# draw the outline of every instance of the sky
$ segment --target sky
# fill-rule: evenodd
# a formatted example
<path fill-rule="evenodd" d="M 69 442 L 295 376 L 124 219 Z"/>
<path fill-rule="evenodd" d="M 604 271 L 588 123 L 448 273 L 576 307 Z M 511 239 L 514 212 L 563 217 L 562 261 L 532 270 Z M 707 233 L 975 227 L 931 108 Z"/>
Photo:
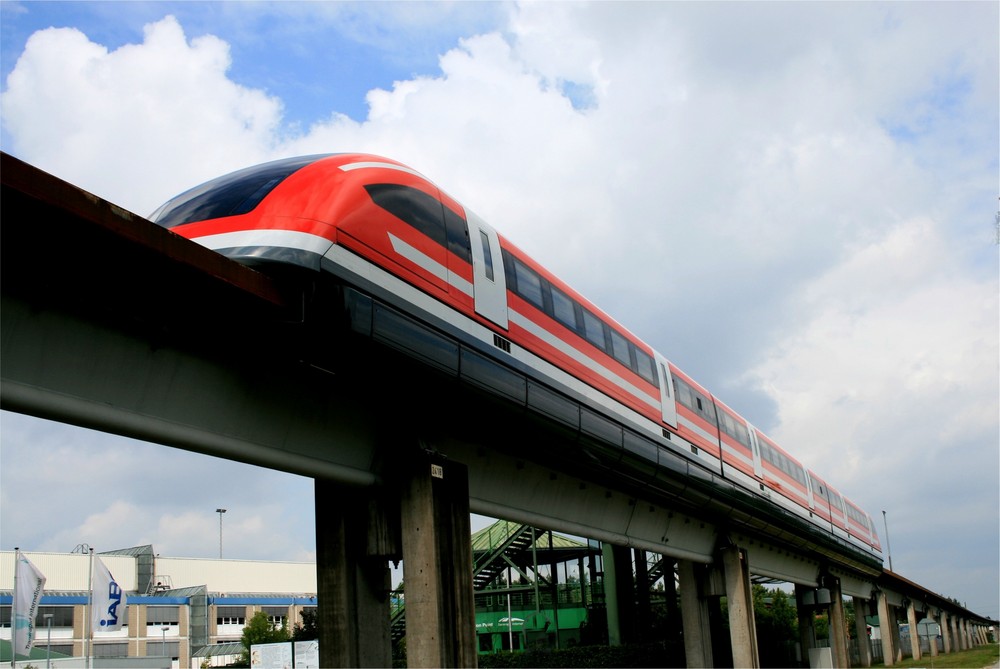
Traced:
<path fill-rule="evenodd" d="M 143 216 L 174 195 L 215 176 L 278 157 L 357 150 L 398 159 L 421 172 L 665 356 L 871 514 L 898 573 L 985 616 L 1000 617 L 1000 91 L 998 2 L 620 2 L 614 3 L 18 2 L 0 1 L 0 144 L 4 151 Z M 312 480 L 4 412 L 0 416 L 0 546 L 61 553 L 85 542 L 99 551 L 150 543 L 164 556 L 217 557 L 221 506 L 226 558 L 309 560 L 314 559 Z M 108 471 L 126 473 L 108 486 Z"/>

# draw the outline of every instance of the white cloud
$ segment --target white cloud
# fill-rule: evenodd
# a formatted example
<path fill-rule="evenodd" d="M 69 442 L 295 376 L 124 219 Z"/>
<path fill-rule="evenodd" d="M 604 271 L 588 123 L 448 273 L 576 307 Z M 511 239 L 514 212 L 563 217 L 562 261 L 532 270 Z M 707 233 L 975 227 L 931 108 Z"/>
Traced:
<path fill-rule="evenodd" d="M 145 27 L 142 45 L 126 45 L 112 52 L 90 41 L 78 29 L 54 28 L 34 33 L 12 73 L 8 77 L 2 105 L 4 126 L 14 141 L 13 153 L 27 155 L 34 164 L 97 194 L 114 196 L 116 203 L 145 215 L 164 198 L 163 192 L 177 192 L 226 171 L 266 159 L 271 151 L 281 114 L 281 103 L 259 91 L 243 88 L 225 77 L 230 64 L 228 44 L 208 35 L 188 42 L 178 21 L 169 17 Z"/>
<path fill-rule="evenodd" d="M 997 324 L 1000 317 L 997 280 L 978 280 L 961 272 L 961 258 L 930 219 L 915 219 L 898 223 L 881 238 L 855 250 L 845 262 L 804 287 L 796 308 L 802 316 L 802 325 L 775 343 L 752 373 L 778 402 L 780 427 L 773 435 L 835 481 L 873 482 L 888 476 L 910 458 L 921 462 L 928 452 L 953 444 L 982 449 L 996 437 L 998 384 Z"/>

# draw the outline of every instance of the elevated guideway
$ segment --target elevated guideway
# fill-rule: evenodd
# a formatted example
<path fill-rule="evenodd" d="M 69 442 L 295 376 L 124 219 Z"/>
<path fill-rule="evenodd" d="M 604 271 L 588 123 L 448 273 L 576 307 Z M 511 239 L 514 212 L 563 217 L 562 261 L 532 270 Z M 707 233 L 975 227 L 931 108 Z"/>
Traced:
<path fill-rule="evenodd" d="M 624 441 L 602 440 L 621 429 L 568 399 L 499 367 L 480 351 L 464 348 L 441 333 L 354 289 L 332 283 L 318 275 L 265 276 L 177 236 L 139 217 L 4 154 L 0 171 L 4 217 L 0 229 L 0 309 L 2 313 L 0 408 L 316 478 L 317 546 L 321 596 L 341 607 L 332 618 L 353 620 L 342 633 L 346 656 L 321 658 L 324 664 L 356 664 L 366 657 L 382 663 L 389 638 L 387 606 L 377 584 L 386 560 L 404 558 L 404 567 L 445 554 L 470 568 L 456 570 L 448 590 L 454 606 L 424 608 L 421 616 L 407 615 L 408 650 L 423 653 L 416 640 L 438 633 L 410 627 L 415 617 L 454 627 L 440 611 L 465 611 L 472 596 L 472 558 L 461 556 L 462 514 L 469 510 L 720 569 L 728 574 L 753 573 L 816 588 L 827 579 L 837 580 L 844 594 L 869 599 L 883 571 L 876 560 L 687 460 L 661 449 L 653 467 Z M 358 643 L 368 606 L 386 614 L 385 636 Z M 469 664 L 467 638 L 443 655 L 424 655 L 425 662 L 441 664 Z M 368 510 L 366 523 L 332 510 L 347 494 L 357 502 L 352 511 Z M 324 581 L 327 570 L 356 575 L 350 588 Z M 441 591 L 440 573 L 427 582 L 427 593 Z M 413 540 L 417 531 L 433 535 L 430 545 Z M 407 586 L 422 587 L 407 575 Z"/>
<path fill-rule="evenodd" d="M 705 562 L 711 561 L 720 535 L 733 531 L 799 554 L 810 562 L 830 561 L 871 576 L 880 572 L 879 563 L 762 499 L 746 495 L 720 476 L 663 449 L 656 468 L 625 446 L 603 443 L 599 435 L 622 430 L 601 417 L 495 364 L 477 351 L 462 349 L 440 334 L 354 290 L 324 284 L 319 276 L 266 277 L 4 154 L 3 159 L 2 296 L 4 336 L 3 408 L 308 476 L 320 476 L 349 485 L 370 486 L 392 477 L 380 442 L 407 432 L 427 448 L 469 466 L 471 509 L 481 513 Z M 776 563 L 765 569 L 790 580 L 798 576 Z"/>

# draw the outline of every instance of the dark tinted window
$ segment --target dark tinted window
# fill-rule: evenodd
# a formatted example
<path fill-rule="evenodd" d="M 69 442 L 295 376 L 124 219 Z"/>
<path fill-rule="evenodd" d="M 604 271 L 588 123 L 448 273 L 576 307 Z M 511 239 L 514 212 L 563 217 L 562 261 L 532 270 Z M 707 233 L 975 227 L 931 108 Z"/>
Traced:
<path fill-rule="evenodd" d="M 553 308 L 553 314 L 555 318 L 568 328 L 575 330 L 577 329 L 575 300 L 574 301 L 557 288 L 551 287 L 551 293 Z"/>
<path fill-rule="evenodd" d="M 447 245 L 443 206 L 439 200 L 415 188 L 394 184 L 372 184 L 364 187 L 376 204 L 419 231 L 443 247 Z"/>
<path fill-rule="evenodd" d="M 519 261 L 514 260 L 514 264 L 516 283 L 516 292 L 522 297 L 532 303 L 540 309 L 544 309 L 541 278 L 532 270 Z"/>
<path fill-rule="evenodd" d="M 193 222 L 247 213 L 257 206 L 264 197 L 288 176 L 305 166 L 323 157 L 314 155 L 280 160 L 244 169 L 213 180 L 192 189 L 168 201 L 149 217 L 163 227 L 169 228 Z"/>
<path fill-rule="evenodd" d="M 444 217 L 447 235 L 449 251 L 454 254 L 467 263 L 471 263 L 471 250 L 467 224 L 464 218 L 456 214 L 446 207 L 443 207 Z"/>
<path fill-rule="evenodd" d="M 589 341 L 601 350 L 605 351 L 607 347 L 603 322 L 588 311 L 584 310 L 583 315 L 585 336 Z"/>
<path fill-rule="evenodd" d="M 724 411 L 719 411 L 719 420 L 720 426 L 725 433 L 737 441 L 746 448 L 749 449 L 749 438 L 747 430 L 745 426 L 737 420 Z"/>
<path fill-rule="evenodd" d="M 704 420 L 714 426 L 718 425 L 716 416 L 714 403 L 708 397 L 701 393 L 685 381 L 675 375 L 673 378 L 675 391 L 677 400 L 683 405 L 697 414 Z M 765 446 L 762 442 L 761 446 L 763 450 Z"/>

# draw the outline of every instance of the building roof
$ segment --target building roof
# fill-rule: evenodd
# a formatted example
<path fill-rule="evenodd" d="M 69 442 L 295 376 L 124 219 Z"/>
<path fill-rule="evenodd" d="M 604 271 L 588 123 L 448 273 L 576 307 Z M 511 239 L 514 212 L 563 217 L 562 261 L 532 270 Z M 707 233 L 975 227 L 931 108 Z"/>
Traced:
<path fill-rule="evenodd" d="M 234 642 L 230 643 L 214 644 L 204 646 L 195 651 L 191 657 L 211 657 L 223 655 L 237 655 L 243 652 L 245 649 L 242 642 Z"/>

